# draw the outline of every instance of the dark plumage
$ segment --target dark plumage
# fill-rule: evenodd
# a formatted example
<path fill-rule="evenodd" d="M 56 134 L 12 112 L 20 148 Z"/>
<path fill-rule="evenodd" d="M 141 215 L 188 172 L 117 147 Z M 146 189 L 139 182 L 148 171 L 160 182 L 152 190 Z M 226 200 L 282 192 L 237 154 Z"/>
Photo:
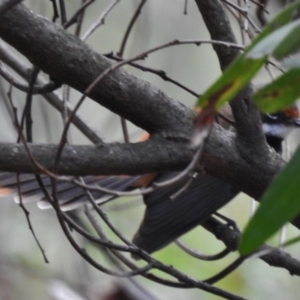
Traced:
<path fill-rule="evenodd" d="M 133 239 L 133 242 L 140 247 L 150 253 L 157 251 L 173 241 L 180 236 L 206 221 L 214 212 L 223 206 L 236 196 L 238 191 L 227 184 L 211 176 L 205 175 L 198 175 L 192 182 L 189 187 L 174 199 L 170 199 L 188 180 L 184 180 L 177 184 L 167 187 L 159 189 L 150 194 L 144 196 L 144 200 L 146 207 L 144 218 L 138 230 Z M 175 175 L 174 173 L 166 173 L 158 176 L 157 181 L 163 181 Z"/>

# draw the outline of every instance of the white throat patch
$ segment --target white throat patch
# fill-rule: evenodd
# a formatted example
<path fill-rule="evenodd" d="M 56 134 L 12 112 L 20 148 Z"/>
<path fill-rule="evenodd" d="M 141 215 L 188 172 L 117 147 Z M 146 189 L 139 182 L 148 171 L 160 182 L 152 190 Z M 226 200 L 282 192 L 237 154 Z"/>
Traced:
<path fill-rule="evenodd" d="M 264 133 L 267 135 L 277 137 L 284 139 L 290 134 L 293 129 L 293 127 L 286 124 L 267 124 L 265 123 L 262 125 Z"/>

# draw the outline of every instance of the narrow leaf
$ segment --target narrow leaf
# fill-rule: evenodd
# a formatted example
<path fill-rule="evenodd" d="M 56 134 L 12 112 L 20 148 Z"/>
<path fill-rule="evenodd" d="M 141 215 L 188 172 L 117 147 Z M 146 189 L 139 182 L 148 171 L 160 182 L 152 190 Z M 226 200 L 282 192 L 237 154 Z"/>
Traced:
<path fill-rule="evenodd" d="M 291 21 L 292 21 L 296 11 L 300 6 L 300 0 L 296 0 L 298 1 L 295 1 L 284 9 L 278 14 L 264 27 L 262 31 L 255 39 L 251 44 L 249 48 L 249 50 L 251 49 L 262 40 L 273 32 L 277 30 L 281 27 L 287 24 Z"/>
<path fill-rule="evenodd" d="M 241 56 L 240 56 L 225 70 L 223 74 L 202 96 L 197 99 L 196 106 L 200 107 L 204 107 L 213 101 L 215 110 L 219 110 L 221 106 L 232 99 L 242 88 L 246 86 L 249 82 L 265 63 L 268 57 L 267 55 L 259 55 L 261 56 L 254 59 L 251 57 L 247 57 L 247 53 L 253 49 L 256 45 L 270 34 L 291 21 L 295 10 L 300 7 L 300 0 L 298 0 L 286 8 L 273 19 L 256 38 Z"/>
<path fill-rule="evenodd" d="M 278 111 L 288 106 L 297 100 L 300 96 L 300 69 L 292 69 L 290 70 L 262 89 L 256 92 L 253 97 L 256 104 L 261 111 L 267 113 L 273 113 Z"/>
<path fill-rule="evenodd" d="M 207 105 L 211 102 L 214 102 L 215 108 L 216 110 L 220 109 L 222 105 L 229 101 L 247 84 L 266 62 L 266 58 L 256 59 L 257 60 L 247 59 L 245 61 L 244 56 L 240 56 L 229 68 L 225 70 L 222 77 L 214 84 L 199 98 L 196 105 L 201 107 L 205 107 Z"/>
<path fill-rule="evenodd" d="M 274 57 L 279 60 L 291 54 L 292 54 L 299 49 L 300 41 L 300 20 L 297 21 L 293 23 L 297 23 L 297 26 L 289 32 L 276 49 L 273 54 Z"/>
<path fill-rule="evenodd" d="M 285 242 L 283 246 L 285 247 L 290 246 L 296 243 L 299 243 L 300 241 L 300 236 L 298 236 L 296 237 L 291 239 Z"/>
<path fill-rule="evenodd" d="M 294 156 L 281 173 L 276 177 L 271 185 L 262 197 L 261 204 L 255 214 L 246 227 L 242 236 L 239 248 L 240 254 L 245 255 L 251 253 L 264 243 L 269 238 L 274 234 L 287 222 L 293 219 L 300 211 L 300 196 L 299 192 L 300 178 L 300 148 L 298 148 Z"/>
<path fill-rule="evenodd" d="M 292 55 L 286 58 L 282 61 L 282 66 L 286 69 L 290 69 L 299 68 L 300 70 L 300 55 L 298 54 L 294 54 L 296 55 Z"/>
<path fill-rule="evenodd" d="M 279 59 L 287 55 L 299 46 L 300 39 L 299 35 L 300 31 L 300 20 L 297 20 L 286 25 L 275 31 L 263 39 L 248 51 L 246 57 L 254 59 L 263 57 L 267 55 L 274 55 L 278 59 Z"/>

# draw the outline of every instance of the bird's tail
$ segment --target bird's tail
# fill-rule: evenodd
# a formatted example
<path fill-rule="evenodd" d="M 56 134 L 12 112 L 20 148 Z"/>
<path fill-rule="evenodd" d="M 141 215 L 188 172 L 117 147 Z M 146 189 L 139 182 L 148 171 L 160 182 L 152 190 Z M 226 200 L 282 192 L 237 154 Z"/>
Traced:
<path fill-rule="evenodd" d="M 38 206 L 42 209 L 47 209 L 53 207 L 50 205 L 41 189 L 40 185 L 33 174 L 21 174 L 17 177 L 15 173 L 0 173 L 0 197 L 3 196 L 14 195 L 14 199 L 18 204 L 22 200 L 23 203 L 38 201 Z M 88 201 L 86 191 L 83 187 L 79 186 L 72 182 L 68 181 L 57 181 L 56 192 L 59 203 L 62 210 L 66 211 L 74 209 L 80 206 Z M 142 176 L 86 176 L 82 178 L 84 183 L 88 185 L 97 186 L 116 191 L 123 191 L 139 180 Z M 90 190 L 91 194 L 96 201 L 98 203 L 115 198 L 115 196 L 98 190 Z M 51 179 L 47 176 L 41 174 L 41 179 L 44 186 L 50 195 L 52 195 L 52 184 Z"/>

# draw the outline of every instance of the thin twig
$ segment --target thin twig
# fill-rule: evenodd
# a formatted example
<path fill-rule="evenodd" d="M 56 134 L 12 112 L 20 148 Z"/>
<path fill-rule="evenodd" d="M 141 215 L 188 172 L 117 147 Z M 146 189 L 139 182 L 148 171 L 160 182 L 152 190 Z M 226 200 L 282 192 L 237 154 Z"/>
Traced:
<path fill-rule="evenodd" d="M 185 0 L 184 7 L 184 13 L 183 11 L 184 15 L 187 15 L 188 4 L 188 0 Z"/>
<path fill-rule="evenodd" d="M 45 263 L 49 263 L 48 259 L 47 258 L 46 253 L 38 239 L 36 235 L 30 219 L 30 213 L 26 208 L 23 203 L 22 198 L 20 181 L 19 177 L 19 173 L 16 173 L 16 174 L 18 193 L 20 200 L 19 205 L 25 214 L 29 229 L 31 232 L 35 241 L 37 244 L 42 254 Z M 22 130 L 17 117 L 17 110 L 13 103 L 12 96 L 12 87 L 11 85 L 9 91 L 7 95 L 11 105 L 14 117 L 14 123 L 19 133 L 19 135 L 22 135 L 21 129 Z"/>
<path fill-rule="evenodd" d="M 182 281 L 192 285 L 196 284 L 198 288 L 208 291 L 206 288 L 208 288 L 201 283 L 203 282 L 192 280 L 194 279 L 188 278 L 185 274 L 183 278 L 182 276 L 183 274 L 178 271 L 174 269 L 164 265 L 153 258 L 142 251 L 141 250 L 140 256 L 149 263 L 152 263 L 153 267 L 159 269 L 176 278 L 181 280 Z M 108 218 L 105 217 L 105 219 L 103 219 L 108 226 L 120 239 L 124 239 L 124 238 L 114 226 L 109 222 Z M 98 228 L 98 231 L 97 229 L 98 225 L 93 227 L 97 230 L 97 233 L 105 240 L 104 234 L 102 230 Z M 117 257 L 123 261 L 123 262 L 128 263 L 128 261 L 125 257 L 121 257 L 119 253 L 113 252 Z M 89 194 L 88 197 L 92 204 L 95 209 L 96 204 L 92 196 L 87 192 Z M 232 295 L 230 295 L 230 298 L 224 297 L 227 299 L 233 299 L 238 296 Z M 208 292 L 210 292 L 214 294 L 216 292 L 210 291 Z M 129 264 L 130 267 L 133 264 Z M 128 243 L 132 244 L 131 242 Z M 193 282 L 193 284 L 190 283 Z"/>
<path fill-rule="evenodd" d="M 0 58 L 15 71 L 26 80 L 30 80 L 30 74 L 28 74 L 28 66 L 24 64 L 24 62 L 5 47 L 3 43 L 0 43 Z M 103 140 L 99 137 L 95 130 L 91 128 L 88 124 L 78 112 L 72 122 L 78 129 L 80 131 L 89 139 L 96 144 L 103 144 Z M 64 108 L 62 101 L 57 94 L 53 93 L 47 93 L 43 95 L 46 100 L 59 111 L 62 112 Z M 46 85 L 45 81 L 40 75 L 37 80 L 38 85 L 42 86 Z M 72 108 L 71 104 L 68 104 L 68 115 L 70 115 L 73 108 Z"/>
<path fill-rule="evenodd" d="M 261 25 L 261 26 L 265 26 L 267 22 L 266 15 L 264 14 L 269 12 L 266 10 L 267 3 L 268 5 L 268 0 L 258 0 L 257 4 L 256 2 L 257 7 L 256 12 L 257 19 L 258 19 Z"/>
<path fill-rule="evenodd" d="M 80 247 L 70 233 L 66 225 L 63 217 L 63 213 L 61 211 L 59 207 L 59 201 L 58 203 L 56 184 L 56 180 L 52 179 L 52 187 L 53 201 L 56 212 L 59 222 L 66 237 L 70 243 L 77 252 L 79 254 L 88 262 L 94 267 L 98 270 L 106 274 L 111 275 L 117 277 L 127 277 L 139 275 L 146 272 L 152 268 L 152 264 L 150 263 L 143 267 L 136 270 L 126 272 L 122 272 L 110 270 L 96 262 L 92 257 L 88 255 L 86 251 Z"/>
<path fill-rule="evenodd" d="M 168 76 L 166 72 L 163 70 L 156 69 L 144 66 L 137 63 L 130 63 L 127 65 L 129 65 L 138 69 L 144 72 L 148 72 L 156 75 L 163 79 L 165 81 L 167 81 L 174 84 L 175 85 L 186 91 L 196 97 L 200 97 L 200 95 L 189 88 L 180 83 L 181 82 L 176 81 Z M 109 54 L 104 54 L 105 57 L 112 59 L 116 61 L 123 61 L 124 59 L 120 57 L 113 55 L 113 53 L 107 53 Z"/>
<path fill-rule="evenodd" d="M 249 16 L 248 14 L 248 10 L 241 7 L 228 0 L 222 0 L 226 5 L 230 6 L 237 11 L 242 15 L 244 16 L 246 20 L 250 23 L 255 31 L 255 32 L 259 32 L 261 31 L 260 29 L 255 23 Z"/>
<path fill-rule="evenodd" d="M 217 274 L 208 279 L 207 279 L 203 281 L 210 284 L 214 284 L 224 278 L 230 274 L 235 270 L 244 262 L 247 257 L 239 257 L 232 263 L 220 272 Z"/>
<path fill-rule="evenodd" d="M 209 261 L 213 261 L 221 259 L 228 255 L 231 251 L 230 250 L 226 248 L 220 252 L 216 254 L 212 255 L 206 255 L 198 251 L 191 249 L 184 244 L 178 239 L 175 242 L 178 247 L 188 254 L 195 258 L 202 260 Z"/>
<path fill-rule="evenodd" d="M 85 14 L 85 9 L 78 15 L 77 20 L 77 24 L 76 26 L 74 35 L 77 37 L 79 37 L 81 32 L 83 21 Z M 82 0 L 82 7 L 85 3 L 85 0 Z M 86 2 L 90 2 L 92 1 L 88 1 Z"/>
<path fill-rule="evenodd" d="M 65 24 L 66 20 L 67 20 L 67 16 L 65 4 L 64 0 L 59 0 L 60 9 L 61 17 L 61 23 L 62 25 Z"/>
<path fill-rule="evenodd" d="M 26 84 L 21 82 L 16 78 L 3 66 L 2 62 L 0 62 L 0 75 L 8 82 L 13 86 L 19 90 L 27 93 L 29 90 L 29 86 Z M 51 92 L 55 90 L 60 87 L 61 87 L 61 84 L 57 82 L 53 82 L 51 81 L 43 85 L 35 84 L 32 89 L 32 94 L 43 94 Z"/>
<path fill-rule="evenodd" d="M 59 18 L 58 8 L 57 7 L 56 0 L 50 0 L 51 3 L 52 1 L 53 9 L 53 13 L 52 22 L 56 23 L 55 22 L 58 17 Z"/>
<path fill-rule="evenodd" d="M 114 0 L 101 14 L 94 24 L 81 36 L 81 40 L 85 41 L 98 27 L 104 24 L 104 21 L 106 17 L 109 13 L 114 7 L 114 6 L 120 2 L 120 0 Z"/>
<path fill-rule="evenodd" d="M 33 142 L 32 125 L 33 122 L 32 117 L 32 99 L 33 95 L 32 93 L 33 87 L 35 83 L 37 78 L 40 71 L 40 69 L 36 67 L 34 67 L 31 76 L 29 84 L 29 89 L 27 95 L 25 104 L 24 115 L 26 119 L 26 133 L 27 141 L 31 143 Z"/>
<path fill-rule="evenodd" d="M 63 24 L 63 26 L 66 30 L 68 28 L 76 22 L 81 14 L 86 10 L 89 5 L 95 1 L 96 0 L 86 0 L 81 6 L 68 21 Z"/>
<path fill-rule="evenodd" d="M 133 15 L 125 31 L 125 33 L 122 40 L 120 48 L 117 54 L 118 56 L 122 58 L 124 54 L 125 48 L 130 34 L 132 29 L 140 14 L 143 7 L 147 0 L 141 0 L 139 5 Z"/>

